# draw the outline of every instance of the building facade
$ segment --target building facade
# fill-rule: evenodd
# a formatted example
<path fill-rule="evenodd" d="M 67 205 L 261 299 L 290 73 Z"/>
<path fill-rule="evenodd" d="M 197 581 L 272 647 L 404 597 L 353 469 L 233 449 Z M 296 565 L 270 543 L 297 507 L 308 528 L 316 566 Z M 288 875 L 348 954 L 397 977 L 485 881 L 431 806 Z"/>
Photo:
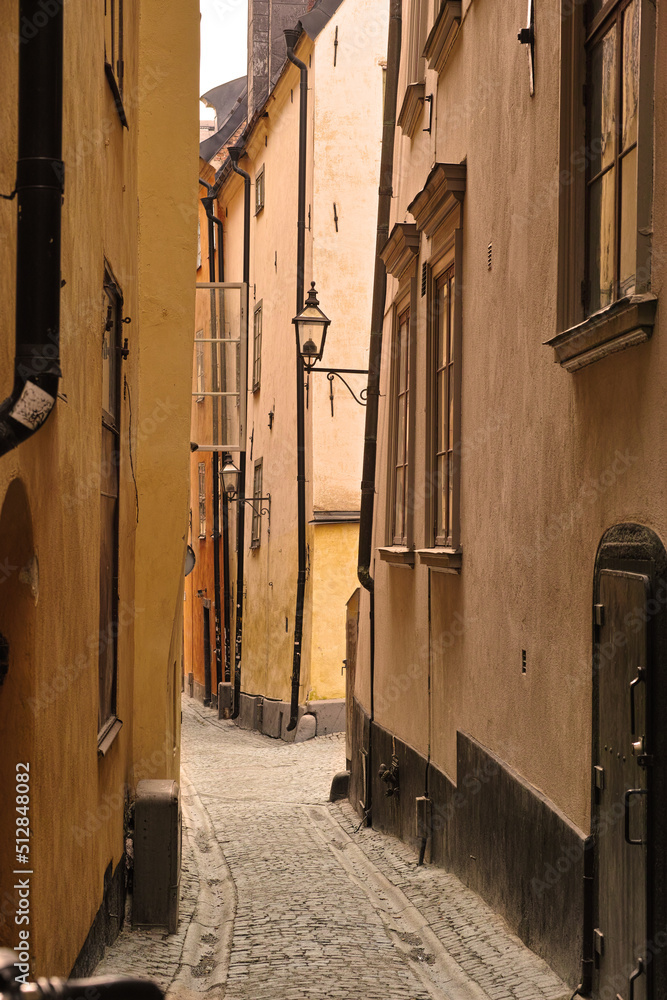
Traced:
<path fill-rule="evenodd" d="M 149 3 L 89 5 L 72 3 L 3 3 L 0 78 L 3 84 L 0 191 L 13 192 L 18 158 L 51 157 L 38 188 L 56 191 L 56 210 L 42 220 L 55 228 L 32 240 L 28 295 L 20 243 L 38 174 L 18 168 L 20 225 L 14 200 L 0 201 L 3 309 L 0 318 L 3 393 L 0 474 L 0 627 L 2 652 L 0 718 L 4 750 L 0 773 L 3 807 L 0 822 L 0 942 L 21 951 L 21 973 L 28 978 L 90 972 L 122 924 L 127 876 L 126 839 L 136 784 L 143 778 L 179 778 L 183 576 L 187 528 L 187 483 L 190 393 L 181 373 L 190 362 L 194 296 L 190 274 L 195 253 L 198 42 L 199 12 L 195 3 L 179 4 L 167 13 Z M 55 321 L 48 326 L 22 323 L 30 302 L 55 304 Z M 8 409 L 14 371 L 25 405 Z M 156 168 L 155 149 L 169 151 L 169 170 Z M 45 396 L 52 413 L 41 425 Z M 59 147 L 60 95 L 62 99 L 62 151 Z M 52 144 L 47 154 L 37 151 L 44 139 Z M 45 84 L 44 66 L 54 73 Z"/>
<path fill-rule="evenodd" d="M 301 276 L 305 291 L 314 279 L 322 308 L 331 320 L 322 366 L 343 369 L 353 396 L 338 378 L 313 372 L 298 389 L 294 318 L 305 302 L 297 303 L 300 116 L 300 69 L 286 58 L 285 38 L 281 38 L 280 72 L 260 103 L 250 104 L 249 122 L 235 144 L 240 169 L 247 175 L 250 188 L 247 407 L 245 503 L 230 499 L 232 618 L 238 616 L 238 519 L 243 511 L 245 530 L 241 632 L 233 621 L 237 700 L 240 722 L 288 739 L 293 681 L 298 564 L 297 461 L 297 392 L 304 391 L 306 573 L 298 698 L 299 714 L 315 715 L 319 733 L 344 727 L 345 604 L 356 586 L 355 571 L 364 411 L 358 400 L 366 382 L 368 327 L 372 281 L 375 204 L 378 179 L 387 12 L 364 0 L 314 4 L 297 25 L 293 52 L 306 71 L 304 264 Z M 215 181 L 216 211 L 223 223 L 224 279 L 231 283 L 244 281 L 244 177 L 234 170 L 225 148 Z M 363 106 L 355 102 L 355 94 L 365 93 Z"/>
<path fill-rule="evenodd" d="M 447 865 L 505 916 L 511 926 L 573 986 L 597 998 L 633 995 L 656 999 L 665 994 L 665 891 L 663 670 L 665 643 L 665 351 L 660 328 L 660 294 L 665 275 L 665 65 L 658 57 L 667 43 L 660 2 L 565 3 L 539 7 L 527 24 L 525 4 L 405 0 L 403 10 L 389 238 L 382 252 L 387 271 L 370 573 L 373 596 L 362 590 L 353 710 L 350 799 L 378 827 L 413 841 L 435 863 Z"/>

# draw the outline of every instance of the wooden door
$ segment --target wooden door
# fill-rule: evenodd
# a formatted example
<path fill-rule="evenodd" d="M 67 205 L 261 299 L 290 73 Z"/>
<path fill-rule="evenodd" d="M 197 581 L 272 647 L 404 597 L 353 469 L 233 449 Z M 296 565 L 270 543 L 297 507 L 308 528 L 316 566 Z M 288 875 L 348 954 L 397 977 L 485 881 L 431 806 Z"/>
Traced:
<path fill-rule="evenodd" d="M 346 766 L 349 771 L 352 755 L 352 728 L 354 716 L 353 709 L 353 700 L 355 688 L 355 682 L 359 621 L 360 588 L 357 588 L 347 603 L 346 624 L 346 658 L 344 662 L 346 669 Z"/>
<path fill-rule="evenodd" d="M 647 707 L 649 690 L 647 628 L 648 577 L 643 574 L 606 569 L 600 572 L 599 603 L 595 610 L 599 628 L 595 662 L 594 795 L 592 826 L 596 846 L 594 947 L 595 959 L 593 996 L 602 1000 L 649 1000 L 646 971 L 647 925 L 647 811 L 648 806 Z"/>

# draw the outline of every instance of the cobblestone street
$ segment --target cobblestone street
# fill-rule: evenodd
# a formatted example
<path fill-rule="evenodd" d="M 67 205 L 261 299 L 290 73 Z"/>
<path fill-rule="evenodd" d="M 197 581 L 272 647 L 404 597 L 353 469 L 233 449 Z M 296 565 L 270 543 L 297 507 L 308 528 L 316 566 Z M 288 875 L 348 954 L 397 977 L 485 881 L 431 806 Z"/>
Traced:
<path fill-rule="evenodd" d="M 207 993 L 233 1000 L 319 1000 L 324 998 L 388 1000 L 569 1000 L 571 992 L 540 959 L 533 955 L 477 897 L 449 873 L 428 865 L 420 867 L 410 847 L 363 827 L 348 803 L 328 803 L 331 776 L 345 767 L 345 742 L 342 733 L 294 745 L 242 730 L 184 696 L 183 703 L 183 793 L 184 827 L 181 918 L 177 935 L 124 930 L 96 971 L 149 975 L 178 1000 Z"/>

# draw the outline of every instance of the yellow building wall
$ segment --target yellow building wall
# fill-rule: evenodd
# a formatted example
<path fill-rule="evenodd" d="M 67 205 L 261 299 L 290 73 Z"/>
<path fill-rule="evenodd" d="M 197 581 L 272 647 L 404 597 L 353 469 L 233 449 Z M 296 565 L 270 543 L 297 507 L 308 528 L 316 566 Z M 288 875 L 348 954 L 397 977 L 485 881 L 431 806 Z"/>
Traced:
<path fill-rule="evenodd" d="M 263 494 L 271 494 L 271 520 L 262 518 L 260 547 L 246 549 L 241 691 L 290 701 L 297 571 L 296 348 L 292 318 L 303 305 L 296 302 L 296 267 L 300 72 L 288 63 L 246 142 L 240 166 L 251 176 L 249 370 L 252 380 L 254 310 L 263 304 L 260 387 L 249 389 L 246 496 L 252 493 L 254 461 L 263 460 Z M 303 34 L 295 52 L 308 68 L 308 110 L 306 187 L 305 292 L 315 279 L 323 310 L 331 319 L 323 366 L 364 369 L 367 365 L 381 131 L 382 58 L 385 54 L 388 8 L 377 11 L 369 0 L 346 0 L 314 42 Z M 345 604 L 356 586 L 357 524 L 307 523 L 308 552 L 299 700 L 344 697 Z M 324 374 L 310 376 L 305 414 L 306 470 L 306 522 L 310 522 L 315 511 L 358 511 L 365 410 L 354 401 L 341 382 L 334 385 L 334 417 L 331 413 L 328 382 Z M 225 229 L 225 280 L 240 280 L 243 248 L 243 185 L 233 173 L 222 184 L 219 198 Z M 374 34 L 362 52 L 356 45 L 341 46 L 336 70 L 331 61 L 336 25 L 350 39 L 360 18 L 372 22 Z M 264 168 L 265 207 L 255 214 L 255 177 Z M 357 394 L 365 386 L 365 375 L 348 377 Z M 246 542 L 249 547 L 252 511 L 246 507 Z M 340 224 L 336 233 L 332 203 L 337 202 Z M 350 155 L 350 135 L 354 135 L 355 155 Z M 355 97 L 362 91 L 365 96 L 361 106 Z"/>
<path fill-rule="evenodd" d="M 178 682 L 187 501 L 189 410 L 181 405 L 190 388 L 181 371 L 191 359 L 192 270 L 197 232 L 187 209 L 194 205 L 197 131 L 198 8 L 193 2 L 157 9 L 156 4 L 125 5 L 125 108 L 130 129 L 122 128 L 104 73 L 104 7 L 71 0 L 65 11 L 63 156 L 66 167 L 62 226 L 61 397 L 43 429 L 0 461 L 0 629 L 10 642 L 9 674 L 0 689 L 0 724 L 4 750 L 0 767 L 0 943 L 16 946 L 12 799 L 16 762 L 29 762 L 31 779 L 30 975 L 68 975 L 102 901 L 105 869 L 118 867 L 124 850 L 125 792 L 137 778 L 178 774 Z M 124 724 L 105 758 L 97 753 L 101 435 L 103 286 L 105 258 L 123 291 L 130 355 L 122 364 L 121 416 L 119 612 L 117 714 Z M 0 391 L 10 392 L 14 351 L 15 202 L 0 201 L 0 244 L 6 265 L 0 271 Z M 17 41 L 9 32 L 0 40 L 1 126 L 0 191 L 12 190 L 17 152 Z M 18 27 L 17 4 L 0 0 L 1 23 Z M 169 169 L 161 172 L 160 159 L 169 156 Z M 138 523 L 134 478 L 139 496 Z"/>

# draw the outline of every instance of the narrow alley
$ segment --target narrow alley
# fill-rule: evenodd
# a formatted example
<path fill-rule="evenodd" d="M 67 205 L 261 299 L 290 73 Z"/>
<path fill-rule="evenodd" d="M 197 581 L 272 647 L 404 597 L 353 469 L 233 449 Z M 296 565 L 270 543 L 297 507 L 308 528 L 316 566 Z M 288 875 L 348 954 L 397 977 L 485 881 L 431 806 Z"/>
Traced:
<path fill-rule="evenodd" d="M 96 972 L 148 975 L 176 1000 L 208 993 L 231 1000 L 313 1000 L 323 998 L 359 998 L 377 1000 L 569 1000 L 571 991 L 508 930 L 502 920 L 450 873 L 427 865 L 420 868 L 410 847 L 360 825 L 349 803 L 328 803 L 331 776 L 344 767 L 344 734 L 332 734 L 294 745 L 242 730 L 185 696 L 183 700 L 183 862 L 181 915 L 178 934 L 169 936 L 157 931 L 123 931 Z"/>

